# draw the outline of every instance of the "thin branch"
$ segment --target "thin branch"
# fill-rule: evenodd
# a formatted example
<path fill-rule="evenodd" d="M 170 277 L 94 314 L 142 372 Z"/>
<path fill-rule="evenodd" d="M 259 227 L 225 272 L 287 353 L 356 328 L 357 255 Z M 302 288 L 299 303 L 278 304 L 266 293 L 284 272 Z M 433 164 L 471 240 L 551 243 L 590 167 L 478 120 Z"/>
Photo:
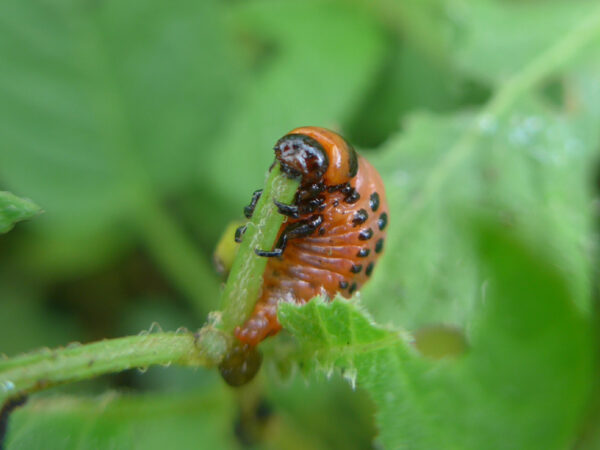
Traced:
<path fill-rule="evenodd" d="M 133 368 L 142 368 L 154 365 L 173 365 L 211 367 L 219 362 L 227 346 L 227 338 L 220 332 L 207 326 L 203 331 L 195 335 L 189 332 L 183 333 L 161 333 L 133 336 L 101 341 L 88 344 L 55 349 L 46 349 L 0 361 L 0 400 L 41 390 L 60 384 L 77 381 Z"/>
<path fill-rule="evenodd" d="M 267 180 L 263 196 L 258 204 L 231 272 L 223 298 L 223 309 L 221 325 L 224 331 L 216 329 L 210 324 L 202 328 L 199 333 L 160 333 L 127 337 L 56 349 L 46 349 L 0 361 L 0 401 L 66 383 L 133 368 L 142 368 L 154 365 L 172 365 L 212 367 L 218 364 L 229 347 L 233 328 L 244 321 L 256 302 L 262 281 L 262 276 L 267 260 L 255 255 L 254 248 L 271 248 L 284 219 L 276 210 L 272 199 L 288 202 L 292 200 L 299 183 L 285 177 L 276 166 L 271 172 Z M 158 251 L 170 255 L 183 255 L 184 242 L 179 241 L 177 232 L 170 234 L 171 223 L 155 210 L 152 217 L 157 221 L 145 229 L 149 233 L 149 241 L 156 243 L 157 237 L 167 229 L 167 237 L 159 246 Z M 194 257 L 190 258 L 182 264 L 182 272 L 178 276 L 199 276 L 184 270 L 194 268 Z M 169 258 L 168 267 L 173 270 L 178 267 L 179 262 Z"/>

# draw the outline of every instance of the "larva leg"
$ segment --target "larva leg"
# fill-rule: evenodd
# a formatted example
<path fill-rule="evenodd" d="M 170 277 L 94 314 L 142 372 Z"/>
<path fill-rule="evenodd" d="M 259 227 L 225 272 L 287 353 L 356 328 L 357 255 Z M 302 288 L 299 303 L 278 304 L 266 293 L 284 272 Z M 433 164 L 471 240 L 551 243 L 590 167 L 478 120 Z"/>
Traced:
<path fill-rule="evenodd" d="M 238 227 L 235 232 L 235 238 L 234 238 L 236 243 L 240 243 L 242 242 L 242 238 L 247 228 L 247 225 L 243 225 L 239 227 Z"/>
<path fill-rule="evenodd" d="M 281 234 L 277 243 L 276 244 L 274 249 L 270 251 L 255 249 L 255 253 L 259 256 L 268 257 L 272 257 L 281 256 L 283 253 L 287 244 L 288 240 L 293 239 L 306 237 L 314 233 L 323 222 L 323 215 L 314 215 L 306 219 L 287 225 Z"/>
<path fill-rule="evenodd" d="M 274 203 L 277 207 L 280 214 L 293 218 L 297 218 L 301 215 L 312 213 L 322 207 L 324 203 L 324 199 L 321 197 L 317 197 L 306 201 L 300 206 L 296 205 L 288 205 L 274 200 Z"/>
<path fill-rule="evenodd" d="M 263 191 L 264 190 L 260 189 L 254 192 L 252 196 L 250 204 L 244 208 L 244 216 L 249 219 L 251 218 L 255 209 L 257 203 L 260 198 Z"/>
<path fill-rule="evenodd" d="M 274 203 L 277 207 L 279 213 L 288 217 L 296 218 L 298 217 L 299 209 L 297 205 L 290 205 L 282 203 L 274 199 Z"/>

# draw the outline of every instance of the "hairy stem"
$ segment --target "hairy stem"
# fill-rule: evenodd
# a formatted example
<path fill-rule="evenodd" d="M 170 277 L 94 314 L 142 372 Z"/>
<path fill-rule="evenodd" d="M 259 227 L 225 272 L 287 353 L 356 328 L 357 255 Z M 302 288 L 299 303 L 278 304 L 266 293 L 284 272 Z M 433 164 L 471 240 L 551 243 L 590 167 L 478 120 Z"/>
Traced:
<path fill-rule="evenodd" d="M 257 300 L 262 283 L 262 275 L 266 266 L 267 258 L 256 256 L 254 249 L 271 249 L 284 219 L 278 212 L 272 200 L 277 200 L 283 203 L 290 203 L 299 185 L 298 181 L 287 178 L 280 171 L 278 164 L 271 170 L 261 197 L 256 207 L 252 220 L 248 223 L 245 234 L 227 281 L 222 298 L 222 320 L 220 326 L 225 332 L 230 333 L 237 326 L 243 323 L 251 313 Z"/>
<path fill-rule="evenodd" d="M 257 206 L 253 219 L 250 223 L 232 270 L 223 296 L 222 331 L 209 324 L 202 328 L 199 333 L 160 333 L 127 337 L 56 349 L 46 349 L 8 359 L 0 360 L 0 402 L 5 399 L 41 390 L 57 385 L 133 368 L 174 364 L 188 366 L 213 367 L 219 363 L 230 344 L 230 332 L 248 316 L 256 301 L 267 259 L 255 256 L 254 248 L 271 248 L 284 219 L 276 210 L 272 199 L 288 202 L 292 200 L 299 182 L 286 178 L 276 166 L 270 173 L 262 197 Z M 152 223 L 145 227 L 147 240 L 157 246 L 155 252 L 167 255 L 179 255 L 184 261 L 169 257 L 167 267 L 184 280 L 184 275 L 196 279 L 209 276 L 199 268 L 195 256 L 183 252 L 184 243 L 168 218 L 158 210 L 150 210 L 147 220 L 153 219 Z M 192 292 L 201 293 L 200 286 L 205 290 L 206 286 L 183 283 Z M 176 272 L 179 265 L 183 273 Z M 165 262 L 164 255 L 158 259 Z M 163 241 L 157 238 L 163 236 Z"/>
<path fill-rule="evenodd" d="M 133 336 L 101 341 L 88 344 L 55 349 L 46 349 L 0 361 L 0 401 L 6 398 L 33 392 L 57 385 L 133 368 L 155 365 L 176 365 L 211 367 L 218 363 L 227 346 L 227 338 L 216 330 L 208 328 L 195 335 L 189 332 L 183 333 L 161 333 Z"/>

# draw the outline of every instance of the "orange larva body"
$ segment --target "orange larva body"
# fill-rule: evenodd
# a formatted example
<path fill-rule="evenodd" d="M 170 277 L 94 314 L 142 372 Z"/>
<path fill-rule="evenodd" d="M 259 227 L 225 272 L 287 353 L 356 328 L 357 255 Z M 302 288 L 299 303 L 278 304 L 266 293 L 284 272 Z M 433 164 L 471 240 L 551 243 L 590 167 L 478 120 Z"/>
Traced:
<path fill-rule="evenodd" d="M 296 226 L 307 222 L 312 227 L 301 236 L 289 239 L 281 256 L 270 257 L 264 274 L 262 293 L 251 316 L 244 325 L 236 329 L 235 334 L 240 341 L 254 347 L 266 337 L 277 333 L 281 328 L 276 316 L 277 305 L 281 301 L 291 301 L 302 305 L 322 292 L 331 298 L 338 293 L 348 298 L 368 280 L 383 249 L 388 219 L 388 209 L 382 180 L 377 172 L 366 159 L 360 156 L 337 134 L 325 129 L 313 127 L 304 127 L 293 130 L 276 144 L 276 154 L 283 170 L 288 169 L 293 175 L 303 177 L 293 206 L 299 207 L 298 215 L 288 218 L 279 231 L 280 236 Z M 293 151 L 297 142 L 317 147 L 315 140 L 326 154 L 327 165 L 326 170 L 314 168 L 301 158 L 286 159 L 286 148 Z"/>

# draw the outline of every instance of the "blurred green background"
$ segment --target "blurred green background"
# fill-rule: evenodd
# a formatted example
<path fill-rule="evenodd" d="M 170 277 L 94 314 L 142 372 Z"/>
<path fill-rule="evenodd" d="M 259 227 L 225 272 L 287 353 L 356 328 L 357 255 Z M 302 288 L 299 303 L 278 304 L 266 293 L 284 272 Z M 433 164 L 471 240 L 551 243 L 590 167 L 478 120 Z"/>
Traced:
<path fill-rule="evenodd" d="M 213 249 L 229 222 L 238 220 L 253 191 L 262 186 L 275 140 L 296 126 L 315 125 L 338 130 L 379 169 L 386 183 L 391 213 L 387 252 L 360 300 L 378 323 L 411 331 L 452 330 L 450 339 L 469 342 L 481 333 L 503 354 L 504 370 L 494 370 L 497 384 L 512 370 L 520 374 L 513 394 L 541 385 L 557 388 L 552 419 L 546 405 L 533 402 L 520 412 L 501 405 L 489 412 L 490 448 L 596 448 L 600 443 L 594 391 L 594 304 L 598 206 L 597 173 L 600 114 L 600 9 L 592 0 L 338 0 L 175 0 L 170 2 L 126 0 L 3 0 L 0 4 L 0 189 L 34 200 L 45 212 L 0 238 L 0 352 L 9 356 L 33 349 L 140 333 L 156 322 L 165 330 L 200 328 L 209 311 L 217 309 L 220 278 L 212 268 Z M 291 339 L 283 333 L 265 346 L 265 369 L 248 399 L 234 395 L 213 372 L 169 367 L 127 372 L 55 390 L 38 398 L 14 415 L 8 448 L 375 448 L 377 406 L 363 389 L 354 390 L 337 374 L 330 379 L 320 374 L 282 378 L 279 355 Z M 580 324 L 568 329 L 563 309 L 544 310 L 546 292 L 524 284 L 522 290 L 506 290 L 516 306 L 497 323 L 479 319 L 490 279 L 508 267 L 523 267 L 511 260 L 499 268 L 474 246 L 472 215 L 483 216 L 517 236 L 542 265 L 552 267 Z M 504 341 L 495 335 L 519 322 L 521 296 L 528 320 L 549 324 L 532 342 L 528 333 Z M 477 448 L 478 439 L 449 441 L 437 419 L 429 422 L 441 448 Z M 528 372 L 529 354 L 549 353 L 561 351 L 556 367 L 540 365 Z M 398 423 L 377 422 L 401 435 L 406 419 L 398 408 Z M 521 426 L 532 432 L 522 439 L 499 439 Z M 428 448 L 420 441 L 406 438 L 398 448 Z M 421 333 L 435 349 L 437 337 Z M 491 372 L 484 362 L 475 371 Z M 574 364 L 566 355 L 582 355 Z"/>

